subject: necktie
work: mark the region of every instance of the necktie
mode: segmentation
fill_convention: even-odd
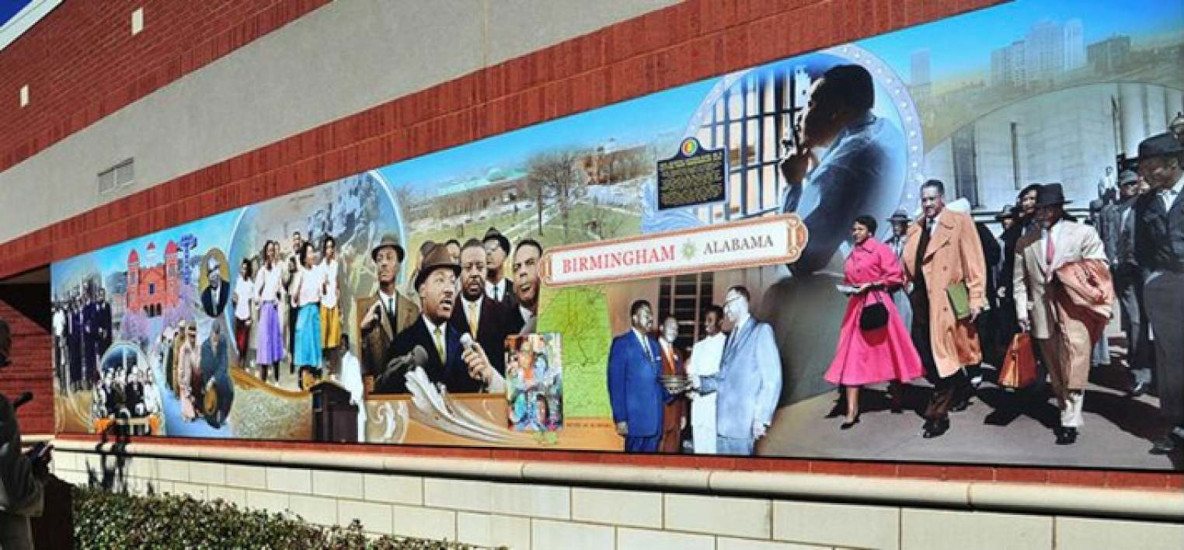
[[[442,364],[447,364],[447,359],[445,351],[443,335],[443,326],[437,326],[433,332],[435,345]]]
[[[1046,238],[1045,257],[1046,264],[1051,267],[1053,262],[1055,251],[1055,247],[1051,228],[1046,231],[1045,240]]]
[[[478,330],[479,319],[477,309],[477,303],[475,302],[465,304],[468,310],[468,314],[467,318],[472,336],[476,338]]]
[[[641,343],[645,353],[647,360],[652,364],[654,361],[654,357],[647,338],[641,335]]]

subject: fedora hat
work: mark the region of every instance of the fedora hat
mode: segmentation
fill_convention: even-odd
[[[424,259],[423,264],[419,271],[416,275],[414,283],[416,288],[419,288],[431,273],[439,269],[450,269],[454,274],[459,276],[461,269],[459,264],[454,262],[445,245],[437,245],[430,250]]]
[[[1143,140],[1139,145],[1138,150],[1138,158],[1143,159],[1164,156],[1169,156],[1178,155],[1184,152],[1184,147],[1176,137],[1170,133],[1161,133]]]
[[[1008,204],[1003,207],[999,213],[995,215],[995,221],[1001,221],[1005,219],[1014,219],[1018,212],[1016,207],[1012,205]]]
[[[1065,199],[1061,183],[1049,183],[1041,186],[1038,191],[1036,203],[1036,208],[1058,205],[1063,205],[1072,202]]]
[[[405,251],[393,234],[387,233],[382,236],[380,242],[371,249],[371,258],[376,261],[376,258],[378,251],[384,248],[394,248],[400,262],[404,261],[405,255]]]
[[[910,217],[905,209],[897,209],[886,221],[893,222],[909,222],[912,218]]]
[[[495,228],[491,227],[486,232],[482,240],[482,243],[492,240],[496,240],[500,248],[507,254],[511,251],[511,244],[508,238],[503,235]]]

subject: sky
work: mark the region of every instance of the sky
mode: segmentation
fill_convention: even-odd
[[[1047,19],[1063,22],[1081,18],[1086,45],[1117,33],[1141,36],[1184,28],[1184,0],[1157,0],[1089,1],[1077,0],[1018,0],[953,18],[859,41],[858,45],[876,54],[906,79],[911,71],[911,53],[921,48],[931,51],[931,75],[934,82],[989,69],[991,51],[1024,37],[1034,23]],[[651,143],[658,136],[667,132],[680,136],[705,97],[721,79],[717,77],[540,124],[383,167],[377,171],[394,187],[409,185],[418,193],[431,192],[440,184],[488,173],[491,168],[511,169],[522,166],[533,153],[567,147],[592,148],[613,138],[621,146]],[[150,240],[162,248],[167,240],[189,231],[202,237],[198,249],[203,252],[212,245],[227,247],[238,209],[159,234],[150,235],[98,251],[84,263],[75,258],[61,263],[61,275],[95,260],[105,273],[124,270],[128,253],[132,246],[142,251]],[[0,16],[6,14],[24,0],[0,0]]]
[[[593,147],[613,138],[621,145],[648,143],[661,132],[672,131],[681,135],[689,119],[718,78],[706,80],[521,129],[384,167],[379,170],[383,177],[394,186],[410,185],[418,191],[428,191],[441,182],[485,174],[492,168],[511,168],[521,165],[533,153],[570,146]]]
[[[126,270],[128,256],[133,247],[140,255],[143,263],[148,243],[155,243],[162,262],[165,246],[169,240],[177,240],[186,233],[191,233],[198,237],[197,247],[190,255],[203,255],[210,247],[217,247],[227,253],[238,216],[242,209],[235,209],[166,230],[146,235],[89,253],[52,264],[51,279],[56,283],[63,280],[71,280],[80,275],[79,269],[92,269],[97,266],[105,277],[109,274]]]
[[[1034,23],[1046,19],[1062,22],[1079,18],[1083,21],[1084,41],[1087,46],[1115,34],[1146,35],[1184,27],[1184,0],[1017,0],[948,19],[863,40],[856,43],[873,52],[908,79],[911,68],[911,55],[914,50],[929,48],[931,57],[931,77],[933,81],[964,75],[969,72],[989,70],[991,51],[1025,37]]]
[[[6,23],[26,6],[31,3],[31,0],[0,0],[0,27],[3,27],[5,23]]]

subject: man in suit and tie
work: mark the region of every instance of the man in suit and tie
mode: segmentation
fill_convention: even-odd
[[[929,179],[921,188],[922,217],[910,226],[903,258],[903,265],[908,281],[912,283],[913,322],[912,337],[930,379],[935,387],[925,413],[926,421],[923,427],[923,437],[928,438],[938,437],[949,429],[949,410],[971,392],[963,367],[981,363],[982,357],[975,321],[986,305],[985,286],[986,269],[981,243],[972,218],[968,215],[945,208],[943,182]],[[957,316],[951,302],[951,291],[960,296],[964,286],[967,299],[967,313],[962,319]]]
[[[106,299],[106,293],[104,288],[100,287],[98,291],[98,298],[95,312],[98,338],[97,347],[97,354],[100,358],[111,345],[113,337],[112,330],[112,316],[110,304]]]
[[[518,332],[510,321],[506,306],[486,294],[487,249],[477,239],[471,239],[462,246],[460,267],[461,293],[459,305],[453,308],[450,322],[461,333],[468,333],[485,351],[491,364],[498,373],[504,375],[505,367],[505,336]]]
[[[362,316],[358,323],[360,339],[361,366],[364,384],[368,391],[374,390],[374,377],[385,370],[384,357],[398,333],[415,322],[419,315],[419,307],[397,292],[396,282],[404,256],[404,250],[392,234],[382,236],[380,241],[371,251],[371,257],[376,266],[379,289],[375,295],[357,300],[354,311]]]
[[[1119,201],[1105,206],[1101,212],[1102,221],[1100,233],[1110,265],[1116,295],[1121,305],[1121,325],[1127,339],[1127,367],[1133,377],[1128,393],[1133,397],[1141,396],[1150,388],[1153,351],[1149,337],[1149,327],[1143,302],[1143,274],[1135,256],[1135,221],[1134,206],[1139,195],[1140,179],[1135,172],[1127,170],[1119,174]]]
[[[1154,454],[1169,454],[1184,446],[1184,291],[1184,218],[1184,146],[1169,132],[1145,139],[1139,146],[1139,173],[1150,186],[1151,191],[1137,200],[1135,207],[1136,218],[1135,255],[1145,274],[1144,301],[1155,339],[1157,392],[1159,396],[1161,413],[1169,428],[1168,433],[1155,442],[1150,452]]]
[[[727,291],[723,307],[725,317],[733,327],[726,340],[719,372],[714,375],[692,378],[692,387],[702,394],[718,392],[717,413],[717,453],[730,455],[754,455],[756,441],[764,436],[773,419],[781,393],[782,379],[780,354],[772,326],[753,318],[750,313],[750,294],[744,286],[734,286]]]
[[[85,293],[85,304],[82,310],[83,344],[84,352],[83,362],[84,372],[83,378],[89,388],[91,384],[98,381],[99,375],[98,365],[99,357],[98,345],[99,339],[97,320],[97,308],[93,298],[93,291],[88,287]]]
[[[229,288],[223,283],[219,261],[211,255],[206,262],[206,267],[208,283],[201,296],[202,307],[205,314],[211,317],[216,317],[222,314],[230,294]]]
[[[434,383],[442,384],[450,393],[504,392],[504,379],[493,368],[480,344],[462,345],[462,333],[450,323],[457,297],[457,277],[460,272],[460,265],[453,261],[447,246],[436,246],[427,256],[415,282],[421,298],[420,314],[413,324],[398,334],[384,358],[384,370],[399,369],[400,358],[412,354],[418,346],[426,352],[426,364],[421,365],[427,376]],[[406,393],[406,379],[397,372],[385,372],[374,393]]]
[[[1103,244],[1093,227],[1070,220],[1063,211],[1065,201],[1060,183],[1042,185],[1038,195],[1036,216],[1042,230],[1024,235],[1017,244],[1013,281],[1017,320],[1022,330],[1030,334],[1044,361],[1052,382],[1053,391],[1061,410],[1060,427],[1056,432],[1056,445],[1069,445],[1075,443],[1081,423],[1085,387],[1088,381],[1092,350],[1101,335],[1109,315],[1109,302],[1104,303],[1104,314],[1073,304],[1068,285],[1057,273],[1065,267],[1075,264],[1087,267],[1090,262],[1104,273],[1109,273]],[[1105,295],[1112,296],[1112,290],[1107,287]]]
[[[685,396],[679,395],[664,404],[662,437],[659,450],[664,453],[680,453],[682,449],[682,433],[687,425],[688,402]],[[668,315],[661,324],[658,341],[660,345],[661,353],[662,374],[666,376],[686,376],[685,360],[683,352],[675,347],[675,342],[679,335],[679,326],[678,321],[673,315]]]
[[[614,338],[609,351],[607,381],[613,418],[618,434],[625,438],[625,451],[633,453],[654,453],[658,450],[662,434],[663,407],[672,397],[660,383],[659,378],[661,372],[660,347],[656,340],[648,334],[653,318],[652,307],[647,300],[635,300],[630,307],[631,329]]]
[[[485,286],[485,292],[495,302],[508,307],[514,305],[515,297],[513,290],[513,282],[505,273],[505,261],[511,250],[510,241],[495,228],[490,228],[485,234],[482,242],[487,254],[487,270]]]
[[[542,245],[536,241],[528,238],[518,242],[514,252],[512,264],[514,281],[513,286],[516,303],[510,311],[516,331],[522,334],[530,334],[535,332],[537,324],[538,303],[541,281],[539,274],[539,265],[543,251]]]
[[[897,205],[905,182],[906,142],[896,125],[873,114],[876,96],[872,77],[864,67],[855,63],[831,67],[811,85],[809,101],[793,125],[794,135],[791,152],[779,165],[787,184],[782,200],[781,212],[797,212],[810,230],[810,238],[800,259],[791,266],[796,274],[811,274],[827,265],[840,245],[848,238],[851,220],[861,214],[871,214],[878,218],[887,217]]]

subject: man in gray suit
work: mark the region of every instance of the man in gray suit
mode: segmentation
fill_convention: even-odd
[[[1132,376],[1131,386],[1128,392],[1133,398],[1148,391],[1151,381],[1152,349],[1150,344],[1147,318],[1143,303],[1143,275],[1135,258],[1135,217],[1132,209],[1137,199],[1140,181],[1137,173],[1127,170],[1119,174],[1120,201],[1104,206],[1101,213],[1102,222],[1099,229],[1111,268],[1115,292],[1121,304],[1121,326],[1127,338],[1127,366]]]
[[[1144,296],[1147,314],[1155,340],[1156,362],[1156,382],[1162,416],[1170,428],[1164,437],[1156,441],[1150,452],[1154,454],[1169,454],[1184,446],[1184,293],[1179,290],[1184,287],[1184,148],[1170,132],[1146,138],[1139,146],[1139,172],[1151,187],[1151,192],[1138,198],[1134,208],[1136,217],[1135,255],[1145,274]]]
[[[773,329],[769,324],[757,320],[750,315],[750,294],[744,286],[734,286],[727,291],[723,307],[726,319],[734,326],[725,343],[720,370],[714,375],[692,378],[692,385],[701,395],[718,391],[717,416],[717,453],[731,455],[753,455],[756,440],[764,436],[773,418],[781,391],[781,361]]]

